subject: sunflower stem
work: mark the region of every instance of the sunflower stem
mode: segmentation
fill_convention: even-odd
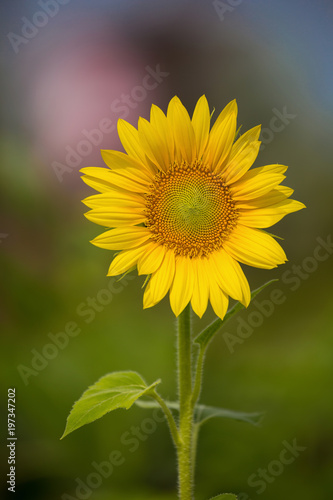
[[[195,475],[195,470],[196,460],[197,448],[199,432],[200,428],[200,424],[196,423],[195,423],[193,427],[192,447],[192,454],[191,458],[192,462],[192,472],[193,478]]]
[[[194,386],[191,400],[192,406],[193,410],[194,409],[196,404],[198,401],[201,391],[202,385],[203,371],[205,356],[206,349],[202,346],[200,346],[200,350],[197,358],[196,365],[195,377],[194,382]]]
[[[192,395],[192,347],[191,324],[191,312],[189,304],[180,315],[178,321],[178,381],[179,403],[179,432],[181,441],[177,447],[178,459],[178,468],[179,496],[180,500],[192,500],[193,476],[194,465],[192,464],[193,446],[193,418]]]
[[[163,398],[155,391],[153,391],[150,395],[152,398],[156,400],[161,407],[166,417],[174,444],[177,448],[181,445],[181,441],[177,426],[171,411],[170,410]]]

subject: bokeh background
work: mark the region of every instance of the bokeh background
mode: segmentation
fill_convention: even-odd
[[[71,405],[89,385],[111,370],[136,369],[150,382],[162,377],[161,393],[168,398],[175,397],[174,322],[167,299],[151,310],[142,311],[142,279],[132,275],[121,284],[105,276],[112,254],[88,244],[101,230],[84,218],[81,199],[93,192],[80,181],[79,168],[92,165],[103,166],[99,150],[121,148],[114,125],[121,116],[136,126],[139,115],[148,118],[152,102],[165,109],[170,98],[177,94],[191,112],[203,92],[217,112],[235,97],[239,105],[239,122],[245,130],[261,122],[263,147],[256,164],[284,163],[290,166],[287,184],[295,189],[295,197],[309,207],[275,226],[272,231],[281,236],[290,262],[274,271],[245,269],[252,289],[272,278],[280,279],[260,295],[259,302],[269,301],[272,290],[279,289],[284,300],[264,317],[255,303],[240,315],[246,324],[258,322],[242,339],[239,335],[239,319],[232,320],[208,352],[202,403],[247,411],[267,411],[261,428],[229,420],[212,420],[201,432],[197,468],[197,500],[204,500],[224,491],[238,492],[240,500],[295,498],[325,500],[333,497],[333,415],[332,392],[333,363],[332,252],[332,215],[333,5],[329,0],[310,1],[294,0],[157,1],[139,0],[66,0],[19,2],[1,1],[1,132],[0,136],[1,192],[0,248],[1,260],[1,340],[2,490],[5,499],[8,450],[5,446],[7,389],[15,386],[17,397],[17,499],[49,500],[78,498],[130,500],[176,499],[175,454],[164,422],[154,424],[152,411],[135,408],[128,412],[119,410],[59,441]],[[84,487],[90,474],[117,449],[125,460],[96,487]],[[282,466],[277,463],[286,442],[302,447],[292,463]],[[201,321],[194,319],[196,333],[214,318],[210,309]],[[269,470],[264,493],[257,483],[259,469]],[[229,345],[226,333],[236,335],[239,342]],[[133,426],[142,432],[133,441]],[[66,330],[77,335],[56,336]]]

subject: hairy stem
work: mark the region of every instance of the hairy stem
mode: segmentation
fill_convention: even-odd
[[[177,426],[173,416],[165,401],[159,395],[159,394],[154,391],[150,396],[156,400],[158,402],[162,409],[166,417],[170,430],[173,441],[177,449],[181,444],[181,440]]]
[[[189,304],[180,315],[178,321],[178,380],[179,402],[179,432],[181,441],[177,447],[178,457],[178,468],[179,496],[180,500],[192,500],[193,476],[193,466],[191,458],[193,451],[192,447],[193,441],[193,418],[192,395],[192,349],[191,326],[191,312]]]
[[[205,350],[206,349],[201,346],[200,345],[200,350],[197,358],[195,375],[193,392],[191,402],[192,400],[192,407],[193,409],[198,401],[201,391],[202,384],[203,370],[205,355]]]

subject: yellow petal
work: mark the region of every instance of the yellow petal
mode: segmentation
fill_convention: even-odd
[[[267,172],[260,173],[254,171],[258,169],[254,169],[246,174],[237,182],[229,186],[233,200],[238,201],[246,200],[256,198],[264,195],[279,185],[286,177],[282,174]]]
[[[166,250],[164,258],[162,263],[156,272],[153,273],[149,281],[144,294],[144,308],[148,308],[153,306],[161,300],[162,300],[169,290],[171,285],[174,278],[175,268],[175,258],[173,250]]]
[[[290,196],[293,194],[294,190],[288,187],[280,185],[275,188],[264,195],[260,197],[249,200],[244,201],[240,200],[236,202],[236,209],[255,209],[264,208],[286,200]]]
[[[222,319],[223,319],[228,309],[228,305],[229,301],[228,297],[224,291],[220,288],[212,276],[210,278],[210,301],[213,309],[216,315]]]
[[[194,277],[195,272],[192,260],[186,257],[180,256],[176,256],[176,266],[174,278],[170,291],[170,304],[173,311],[176,316],[180,314],[189,302],[191,298],[193,293]]]
[[[119,119],[117,123],[117,128],[119,137],[124,148],[127,154],[131,156],[139,161],[144,161],[144,153],[141,148],[138,136],[138,132],[133,125],[122,119]]]
[[[85,167],[80,170],[83,174],[82,179],[85,183],[99,192],[104,193],[110,190],[114,190],[115,186],[111,184],[109,175],[111,170],[105,168],[95,167]]]
[[[105,193],[90,196],[81,201],[90,208],[106,208],[110,206],[121,206],[130,208],[144,209],[146,205],[144,197],[137,193],[132,193],[121,190],[113,189]]]
[[[280,264],[283,264],[287,259],[285,253],[282,248],[271,236],[260,230],[246,227],[238,224],[236,228],[233,230],[228,239],[224,244],[224,248],[235,260],[254,267],[269,269],[273,268]]]
[[[194,110],[192,120],[192,124],[194,131],[196,142],[197,152],[197,156],[200,160],[207,144],[209,135],[210,123],[210,113],[208,103],[205,95],[203,95],[198,101]]]
[[[234,159],[239,153],[241,151],[249,144],[253,142],[257,142],[259,139],[261,128],[261,124],[250,129],[246,132],[240,136],[234,144],[230,155],[230,160]]]
[[[109,178],[111,184],[126,190],[131,191],[135,193],[146,193],[150,184],[151,183],[142,176],[142,170],[131,168],[119,170],[114,170],[110,171]]]
[[[146,221],[146,215],[142,211],[142,209],[130,209],[127,207],[113,206],[95,209],[94,209],[84,214],[87,219],[97,224],[107,227],[131,226],[136,225],[142,223]]]
[[[141,146],[137,129],[123,119],[119,119],[117,125],[119,137],[124,148],[127,153],[132,157],[144,165],[153,174],[157,173],[157,168],[148,163],[146,160],[145,152],[143,150]]]
[[[151,234],[149,230],[144,227],[130,226],[128,227],[123,227],[109,230],[95,238],[95,239],[90,242],[99,247],[108,249],[113,250],[124,250],[134,248],[139,246],[146,242],[150,238]]]
[[[258,154],[261,142],[256,139],[260,133],[260,126],[257,126],[247,132],[240,137],[233,146],[226,166],[223,172],[223,177],[227,185],[238,180],[247,172],[254,162]]]
[[[86,167],[80,170],[84,175],[82,178],[84,182],[102,193],[115,189],[116,186],[129,191],[145,193],[147,191],[147,187],[151,184],[151,180],[143,170],[137,168],[131,167],[124,169],[119,169],[113,170],[97,167]]]
[[[236,130],[237,110],[237,105],[235,99],[223,110],[217,119],[210,133],[208,143],[203,158],[203,163],[208,164],[213,172],[218,173],[223,169],[224,163],[227,159],[230,153]]]
[[[150,117],[150,121],[153,127],[158,131],[160,136],[164,143],[169,155],[169,160],[172,165],[174,161],[174,140],[172,132],[170,129],[169,123],[167,118],[161,109],[157,105],[152,105],[151,110]]]
[[[306,207],[304,204],[295,200],[288,199],[284,201],[261,209],[247,210],[239,210],[239,223],[249,227],[265,228],[269,227],[273,225],[279,221],[286,215],[290,213],[298,211]]]
[[[201,318],[206,310],[208,302],[209,296],[209,275],[207,265],[207,259],[203,258],[202,259],[194,259],[192,260],[195,273],[194,274],[194,280],[193,293],[191,301],[191,304],[194,312]]]
[[[154,177],[154,176],[150,169],[147,169],[147,166],[138,160],[124,153],[118,151],[110,150],[101,150],[101,154],[103,159],[107,166],[113,170],[116,169],[126,169],[131,167],[138,170],[142,172],[141,175],[145,180],[151,181]]]
[[[123,251],[116,255],[111,264],[108,272],[108,276],[115,276],[126,272],[134,266],[136,265],[138,260],[141,256],[146,250],[147,245],[143,245],[139,247],[131,250]]]
[[[219,286],[223,290],[230,296],[236,300],[240,301],[243,305],[247,307],[251,298],[251,294],[249,286],[244,274],[238,263],[223,249],[219,251],[212,253],[210,257],[213,265],[213,270],[215,265],[214,275]]]
[[[166,248],[162,245],[158,243],[152,242],[147,247],[145,253],[141,257],[138,262],[138,275],[148,274],[152,274],[157,271],[161,264],[165,256]]]
[[[166,142],[163,140],[157,130],[146,120],[140,117],[138,127],[139,137],[142,147],[147,155],[150,159],[160,170],[165,171],[169,168],[170,161],[168,149]]]
[[[278,186],[276,189],[280,194],[285,196],[285,198],[287,198],[292,195],[294,191],[293,189],[286,186]],[[282,199],[280,199],[275,201],[273,202],[275,203],[279,203],[277,202],[282,201]],[[257,199],[256,201],[258,201]]]
[[[243,176],[250,168],[253,164],[257,157],[261,142],[257,141],[248,144],[231,162],[230,157],[226,169],[222,174],[226,184],[228,185],[235,182]]]
[[[196,148],[194,130],[188,113],[186,109],[182,104],[178,97],[174,97],[169,104],[167,114],[168,121],[173,132],[175,145],[175,152],[177,160],[180,162],[184,160],[190,164],[196,157]]]
[[[216,133],[217,129],[219,129],[220,125],[225,122],[226,118],[235,113],[237,116],[238,110],[236,99],[235,99],[231,101],[230,101],[220,113],[216,120],[212,128],[211,132],[212,132]]]
[[[271,165],[267,165],[253,169],[244,176],[246,178],[251,178],[251,176],[256,175],[260,173],[267,173],[267,172],[271,173],[282,174],[286,172],[288,168],[288,166],[280,164],[269,164]]]

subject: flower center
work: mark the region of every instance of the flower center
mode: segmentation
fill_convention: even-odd
[[[214,174],[206,167],[202,166],[201,162],[195,161],[190,165],[184,161],[180,166],[176,162],[166,173],[162,172],[157,173],[149,192],[146,196],[147,201],[146,208],[147,219],[146,226],[151,230],[153,239],[174,250],[176,254],[192,257],[203,257],[222,247],[224,242],[234,227],[238,216],[228,188],[224,183],[222,178]]]

